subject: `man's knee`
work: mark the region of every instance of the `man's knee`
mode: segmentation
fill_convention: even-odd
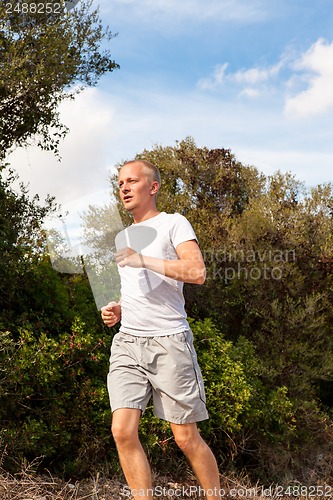
[[[176,443],[178,446],[183,452],[183,453],[187,454],[193,449],[194,445],[194,444],[190,439],[185,436],[176,436],[175,439]]]
[[[111,431],[114,439],[117,445],[122,445],[136,441],[138,438],[138,433],[136,429],[130,429],[125,425],[121,423],[114,423],[111,427]]]
[[[117,445],[124,445],[129,444],[138,440],[138,426],[139,418],[137,418],[135,412],[126,412],[120,411],[114,415],[111,427],[111,431],[114,439]]]
[[[175,441],[179,448],[186,454],[190,453],[195,450],[200,446],[204,444],[204,443],[196,427],[188,428],[184,427],[178,427],[176,432],[174,432]]]

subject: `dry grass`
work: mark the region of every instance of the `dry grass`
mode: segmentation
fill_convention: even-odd
[[[66,482],[58,478],[54,478],[51,474],[40,476],[26,470],[18,475],[13,476],[7,473],[2,472],[0,475],[0,500],[86,500],[110,500],[125,499],[121,493],[123,486],[119,481],[113,480],[101,480],[98,474],[95,478],[74,482],[70,481]]]
[[[95,477],[76,482],[66,481],[53,477],[50,473],[42,476],[35,473],[31,465],[15,476],[0,470],[0,500],[118,500],[131,499],[128,488],[121,479],[111,479],[104,477],[97,473]],[[304,500],[326,500],[332,497],[333,489],[328,486],[322,486],[318,490],[301,487],[300,483],[295,483],[288,489],[280,487],[263,488],[258,485],[252,486],[247,477],[239,479],[221,476],[223,500],[241,499],[262,500],[268,499],[287,500],[298,498]],[[204,493],[199,489],[193,477],[189,474],[187,481],[180,483],[159,475],[154,478],[155,488],[155,499],[172,500],[190,500],[205,499]],[[138,499],[144,495],[139,491]]]

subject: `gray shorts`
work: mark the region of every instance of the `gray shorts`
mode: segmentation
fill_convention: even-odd
[[[107,381],[111,407],[112,411],[122,408],[131,408],[140,409],[143,413],[151,397],[153,397],[154,412],[156,416],[173,423],[191,423],[208,419],[203,381],[196,354],[193,344],[193,336],[191,330],[172,335],[151,337],[141,337],[119,332],[114,336],[111,348],[110,365]]]

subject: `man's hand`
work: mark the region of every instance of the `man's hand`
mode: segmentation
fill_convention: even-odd
[[[121,249],[116,253],[115,258],[117,264],[121,267],[130,266],[128,267],[139,268],[145,267],[143,257],[142,255],[136,252],[132,249],[128,247]]]
[[[103,321],[108,327],[112,327],[113,326],[118,322],[120,321],[121,317],[121,306],[119,303],[115,302],[109,302],[107,305],[102,307],[101,310],[101,316]]]

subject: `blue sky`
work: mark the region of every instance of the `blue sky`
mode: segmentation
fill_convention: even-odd
[[[119,70],[101,79],[96,88],[86,90],[75,101],[64,104],[61,109],[62,119],[72,130],[61,146],[62,162],[57,162],[50,153],[41,152],[32,147],[14,152],[10,159],[24,182],[29,182],[32,193],[55,195],[59,202],[67,203],[80,198],[93,196],[108,188],[108,176],[114,165],[158,144],[174,146],[176,141],[192,135],[198,146],[229,148],[244,165],[253,165],[269,176],[278,170],[292,172],[300,180],[311,186],[332,180],[333,166],[333,6],[330,0],[101,0],[92,4],[100,7],[101,18],[118,36],[109,44],[113,57],[122,66]]]

